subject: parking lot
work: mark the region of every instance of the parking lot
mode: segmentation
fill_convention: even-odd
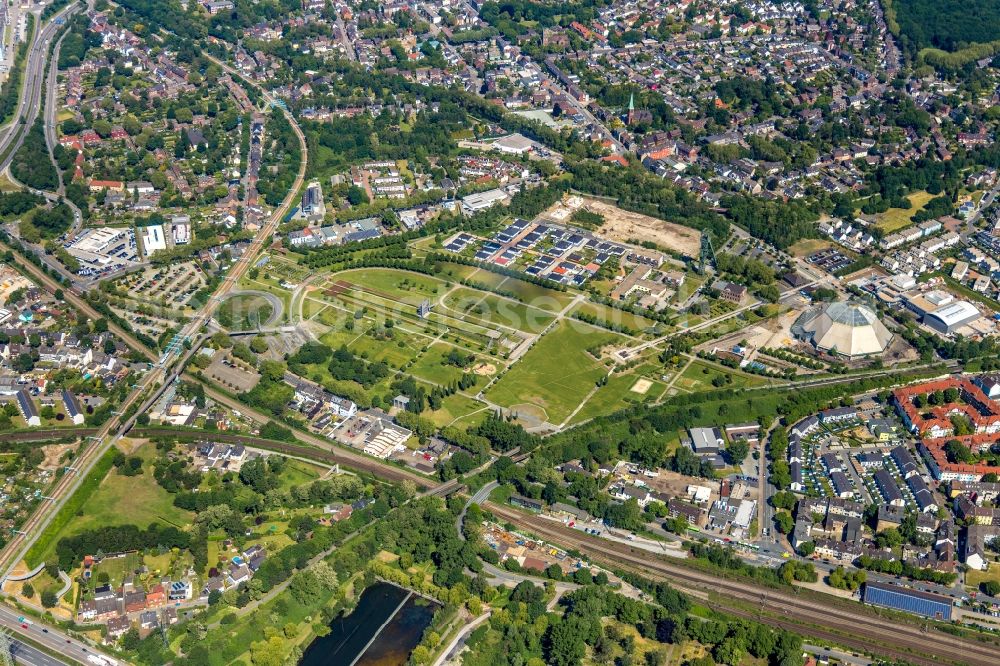
[[[169,307],[187,307],[196,292],[205,286],[206,282],[203,270],[194,262],[186,262],[168,267],[151,267],[124,277],[118,282],[118,286],[128,295],[143,301],[161,303]]]
[[[832,274],[844,269],[852,264],[854,261],[839,250],[833,248],[829,248],[814,253],[808,256],[806,261]]]

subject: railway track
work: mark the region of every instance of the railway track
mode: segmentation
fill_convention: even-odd
[[[754,588],[751,583],[736,581],[663,561],[647,551],[593,537],[546,519],[530,516],[487,502],[488,509],[499,517],[530,530],[558,544],[575,549],[618,567],[673,582],[697,592],[713,591],[726,598],[737,599],[745,603],[736,605],[718,601],[713,604],[726,612],[743,617],[752,617],[773,626],[779,626],[873,653],[904,658],[911,662],[933,666],[951,663],[978,666],[996,666],[1000,649],[997,644],[964,639],[935,630],[925,631],[918,627],[877,616],[863,606],[847,609],[812,598],[802,599],[795,594],[767,588]],[[747,610],[747,603],[760,608],[760,614]]]

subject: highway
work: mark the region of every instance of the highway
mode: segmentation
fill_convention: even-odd
[[[638,550],[627,544],[614,543],[567,527],[558,522],[488,502],[483,506],[499,518],[564,548],[571,548],[619,569],[629,569],[652,579],[669,581],[680,589],[703,595],[710,590],[718,595],[712,599],[713,608],[733,615],[756,619],[770,625],[867,652],[902,659],[921,666],[943,666],[947,664],[978,666],[995,666],[998,647],[996,643],[966,639],[903,622],[898,622],[870,607],[832,597],[825,599],[820,595],[799,596],[798,591],[766,588],[750,581],[726,578],[719,574],[704,572],[662,559],[644,550]]]
[[[81,9],[79,3],[71,3],[35,32],[34,42],[26,60],[24,76],[24,88],[20,97],[14,121],[8,127],[0,136],[0,155],[6,155],[0,163],[0,173],[8,168],[15,152],[22,144],[25,134],[40,111],[43,101],[43,91],[46,81],[48,50],[53,38],[62,26],[56,23],[57,18],[68,18]],[[36,14],[36,24],[40,18]]]
[[[53,627],[41,624],[32,618],[27,618],[28,628],[24,629],[18,618],[22,613],[0,604],[0,627],[7,630],[10,637],[15,663],[30,666],[60,666],[74,662],[87,663],[88,656],[97,655],[110,659],[107,655],[80,641],[70,637]],[[18,639],[18,635],[25,635],[33,642],[54,653],[60,655],[60,659]]]

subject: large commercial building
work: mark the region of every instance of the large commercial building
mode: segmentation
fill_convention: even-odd
[[[950,621],[952,617],[952,607],[951,600],[945,596],[910,589],[895,585],[870,582],[865,584],[864,597],[864,602],[870,604],[904,611],[939,620]]]
[[[974,305],[966,301],[956,300],[952,294],[941,290],[934,290],[908,297],[906,301],[907,307],[920,317],[921,322],[927,326],[943,334],[950,334],[980,318],[981,314]]]
[[[801,339],[808,340],[819,350],[842,355],[852,359],[883,353],[891,342],[893,335],[882,323],[871,309],[863,305],[845,302],[832,302],[805,312],[793,325],[792,332]]]
[[[974,305],[966,301],[956,301],[945,306],[926,314],[923,319],[923,323],[937,331],[944,334],[950,334],[963,327],[979,319],[981,315]]]

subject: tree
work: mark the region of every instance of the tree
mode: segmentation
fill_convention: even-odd
[[[794,527],[794,521],[789,513],[784,511],[780,511],[775,514],[775,523],[778,531],[784,534],[790,533]]]
[[[992,580],[980,582],[980,590],[987,595],[993,597],[1000,595],[1000,582]]]
[[[30,599],[34,597],[35,593],[33,586],[29,583],[25,583],[22,589],[22,595],[26,598]]]
[[[726,448],[726,456],[731,464],[736,465],[741,464],[749,452],[749,446],[745,440],[741,439],[737,439],[734,441],[730,442]]]
[[[53,591],[47,589],[42,592],[40,598],[42,604],[44,608],[51,608],[55,607],[58,602],[58,599]]]

